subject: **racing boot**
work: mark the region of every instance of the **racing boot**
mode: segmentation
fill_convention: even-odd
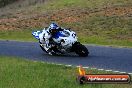
[[[55,55],[56,54],[53,50],[52,48],[49,48],[47,51],[49,55]]]

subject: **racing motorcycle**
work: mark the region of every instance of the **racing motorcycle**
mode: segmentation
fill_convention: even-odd
[[[65,29],[62,31],[57,32],[56,36],[54,36],[51,40],[50,38],[50,43],[52,46],[52,50],[54,53],[54,55],[64,54],[73,52],[82,57],[84,57],[88,56],[89,52],[87,48],[79,42],[77,40],[77,36],[75,32],[70,30],[71,29]],[[39,35],[43,32],[41,31],[36,31],[32,32],[32,34],[35,38],[39,40]],[[40,44],[42,43],[40,42],[39,41],[41,49],[45,52],[48,53],[44,48],[44,44]],[[46,27],[45,29],[42,31],[46,31]]]

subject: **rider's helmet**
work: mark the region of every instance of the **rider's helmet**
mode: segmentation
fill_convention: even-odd
[[[54,29],[53,30],[58,28],[59,26],[55,23],[51,23],[49,27],[50,27],[50,30]]]
[[[55,23],[51,23],[49,27],[49,32],[52,34],[56,33],[58,30],[59,26]]]

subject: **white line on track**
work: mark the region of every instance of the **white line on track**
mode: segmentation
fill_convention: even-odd
[[[101,71],[105,69],[97,69]]]
[[[70,67],[73,65],[66,65],[64,66]]]
[[[132,75],[132,73],[123,72],[119,71],[108,70],[95,68],[89,67],[82,67],[86,69],[91,69],[95,70],[95,69],[100,71],[104,71],[111,72],[109,71],[117,73],[123,73],[121,74],[125,73],[130,74]],[[77,68],[81,66],[75,66],[68,64],[69,65],[65,65],[63,66],[69,67],[73,67],[71,66],[76,67],[77,67]],[[63,64],[50,63],[46,63],[48,64],[61,65],[63,65]],[[33,61],[36,62],[38,61]],[[44,63],[46,62],[41,62]]]
[[[88,69],[90,67],[82,67]]]
[[[118,73],[121,71],[112,71]]]
[[[111,71],[113,70],[111,70],[104,70],[108,72]]]
[[[125,72],[118,72],[121,73],[127,73]]]

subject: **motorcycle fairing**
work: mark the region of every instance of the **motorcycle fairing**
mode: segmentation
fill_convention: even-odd
[[[37,39],[39,39],[39,34],[43,33],[41,32],[43,31],[35,31],[31,33],[33,34],[32,35]]]
[[[60,33],[60,31],[56,33],[53,35],[53,38],[58,39],[60,37],[68,37],[61,31]]]

